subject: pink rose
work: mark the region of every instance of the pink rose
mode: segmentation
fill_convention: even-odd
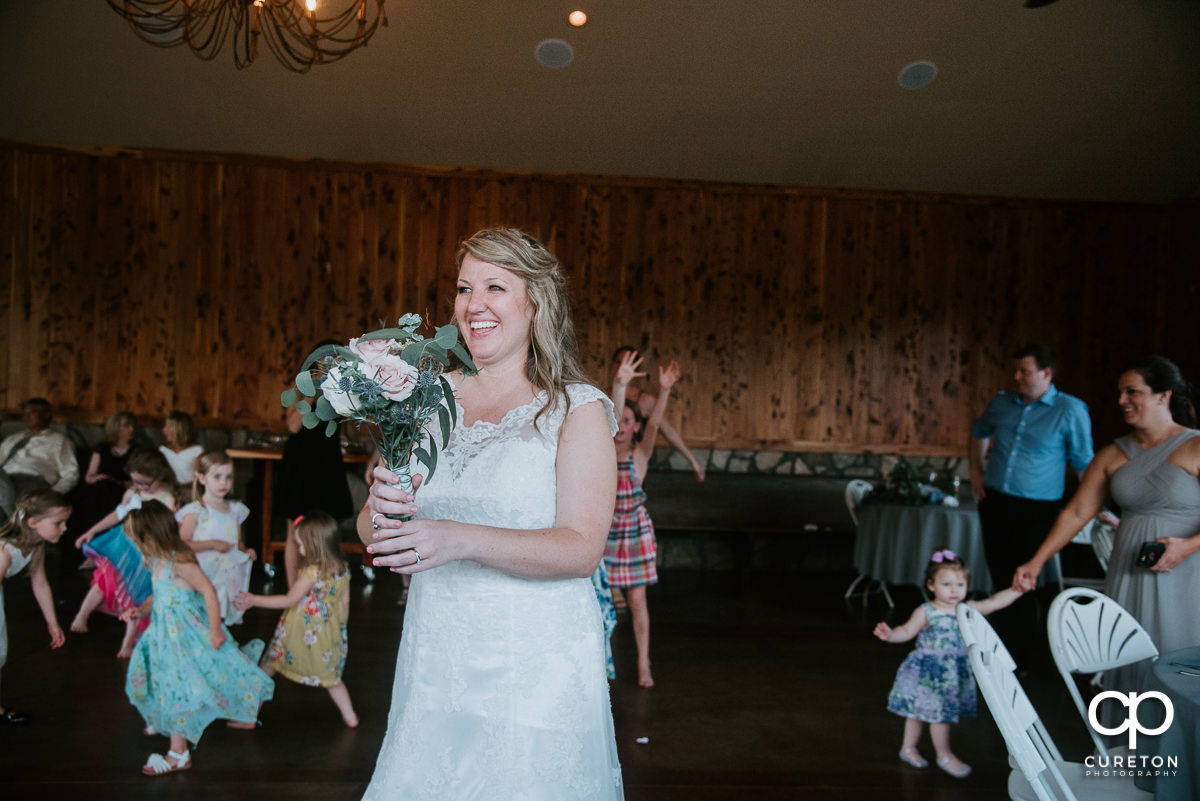
[[[377,369],[376,380],[382,385],[384,396],[393,401],[401,401],[409,397],[416,385],[418,377],[418,370],[397,355],[388,355],[374,361],[373,366]]]
[[[376,365],[380,359],[389,355],[392,348],[399,348],[398,343],[393,339],[380,339],[364,340],[360,338],[352,338],[349,343],[348,348],[364,361]]]

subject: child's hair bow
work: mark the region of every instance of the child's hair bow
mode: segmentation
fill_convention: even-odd
[[[142,509],[142,501],[141,496],[135,493],[127,504],[118,504],[116,510],[117,517],[119,521],[123,521],[131,511]]]
[[[950,549],[944,549],[934,552],[931,558],[931,561],[937,563],[941,563],[957,559],[957,555]]]

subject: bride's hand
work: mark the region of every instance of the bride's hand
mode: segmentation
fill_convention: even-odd
[[[413,493],[404,491],[394,485],[398,480],[397,476],[382,466],[376,466],[373,472],[374,479],[369,488],[368,493],[367,505],[371,513],[372,523],[377,533],[399,526],[400,521],[386,517],[390,515],[414,515],[418,509],[413,502],[415,492],[422,484],[422,476],[418,474],[412,477]]]
[[[457,558],[450,555],[447,548],[447,533],[452,522],[439,520],[415,519],[406,522],[394,521],[399,527],[384,529],[374,532],[375,542],[367,546],[367,552],[373,555],[372,564],[377,567],[385,567],[396,573],[411,574],[424,571]]]

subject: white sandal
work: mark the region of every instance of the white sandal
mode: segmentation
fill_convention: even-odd
[[[176,772],[190,769],[191,765],[190,758],[190,752],[186,750],[180,754],[169,749],[165,757],[173,758],[177,764],[171,765],[164,756],[156,753],[151,755],[142,769],[143,774],[149,776],[159,776],[172,772]]]
[[[948,774],[959,779],[963,779],[969,776],[972,772],[972,768],[952,754],[937,759],[937,766]],[[952,767],[952,762],[957,762],[957,767]]]

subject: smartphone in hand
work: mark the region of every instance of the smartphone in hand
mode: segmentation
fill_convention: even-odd
[[[1135,560],[1135,566],[1142,568],[1148,568],[1156,564],[1165,551],[1165,544],[1157,542],[1148,542],[1143,544]]]

